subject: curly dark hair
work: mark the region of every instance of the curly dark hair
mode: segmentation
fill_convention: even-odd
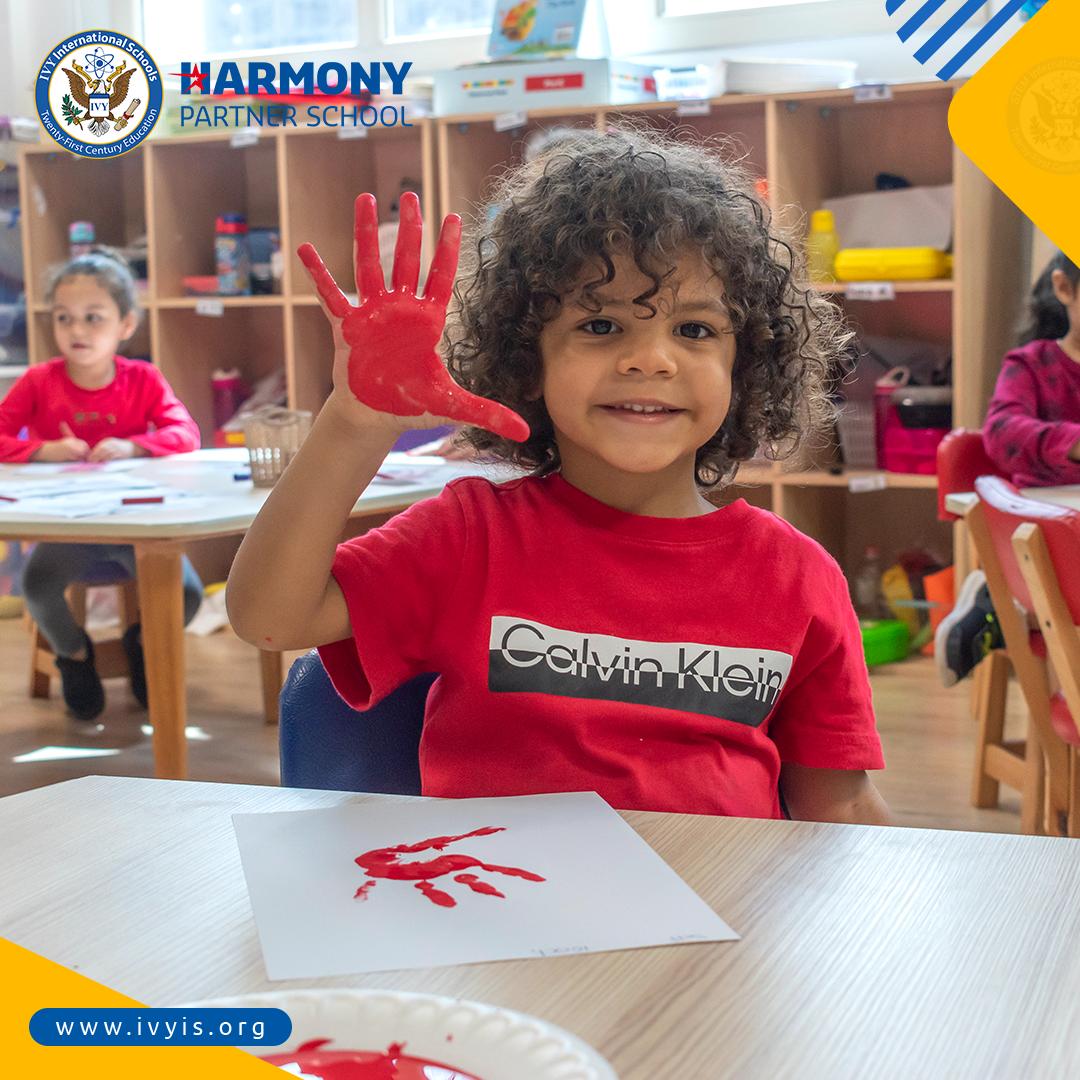
[[[801,438],[820,430],[831,412],[827,389],[850,337],[833,303],[805,287],[796,248],[772,222],[770,211],[755,192],[751,174],[734,159],[728,141],[690,144],[675,134],[624,125],[604,133],[582,130],[565,136],[532,161],[501,178],[489,213],[482,216],[466,251],[444,344],[448,367],[456,380],[469,390],[517,410],[531,426],[531,438],[520,445],[478,428],[467,428],[463,438],[477,449],[543,476],[561,466],[552,423],[539,391],[543,371],[538,338],[582,275],[596,267],[598,275],[580,285],[580,302],[591,311],[601,309],[595,291],[614,280],[613,254],[628,254],[653,285],[633,300],[647,317],[657,313],[653,301],[675,269],[676,253],[688,244],[700,249],[709,267],[721,278],[736,341],[731,406],[722,427],[696,453],[696,480],[707,489],[726,479],[761,447],[773,457],[785,457]]]

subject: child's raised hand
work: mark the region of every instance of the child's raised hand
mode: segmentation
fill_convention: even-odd
[[[422,223],[418,197],[409,191],[402,196],[391,288],[387,291],[380,265],[376,200],[369,194],[360,194],[355,203],[354,257],[359,306],[351,306],[311,243],[302,244],[297,252],[318,290],[322,306],[333,326],[335,343],[334,388],[379,413],[409,420],[393,425],[399,430],[436,426],[449,420],[473,424],[519,442],[529,438],[529,427],[518,414],[499,404],[466,391],[453,381],[436,351],[442,332],[458,259],[462,224],[457,214],[445,217],[422,298],[416,295],[421,259]]]

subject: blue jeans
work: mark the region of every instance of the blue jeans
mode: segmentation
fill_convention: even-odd
[[[84,649],[84,631],[76,622],[64,595],[68,586],[83,579],[92,567],[105,561],[120,564],[134,578],[136,574],[134,548],[130,545],[96,544],[38,543],[30,555],[23,570],[22,589],[27,609],[57,655],[70,657]],[[201,603],[203,591],[202,583],[189,560],[185,556],[182,561],[182,578],[185,626],[194,617]]]

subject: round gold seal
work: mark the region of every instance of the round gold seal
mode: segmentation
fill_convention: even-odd
[[[1010,96],[1008,110],[1009,131],[1014,143],[1021,153],[1040,168],[1057,173],[1080,173],[1080,58],[1057,58],[1043,62],[1020,80]]]

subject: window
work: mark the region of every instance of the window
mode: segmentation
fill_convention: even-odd
[[[417,37],[434,37],[467,32],[487,31],[490,27],[496,0],[386,0],[386,24],[391,38]]]
[[[712,14],[735,11],[754,10],[759,11],[766,8],[829,2],[829,0],[663,0],[662,13],[667,16]]]
[[[143,1],[143,20],[145,41],[149,50],[168,56],[184,55],[194,59],[356,41],[358,8],[356,0],[205,0],[183,5]]]

